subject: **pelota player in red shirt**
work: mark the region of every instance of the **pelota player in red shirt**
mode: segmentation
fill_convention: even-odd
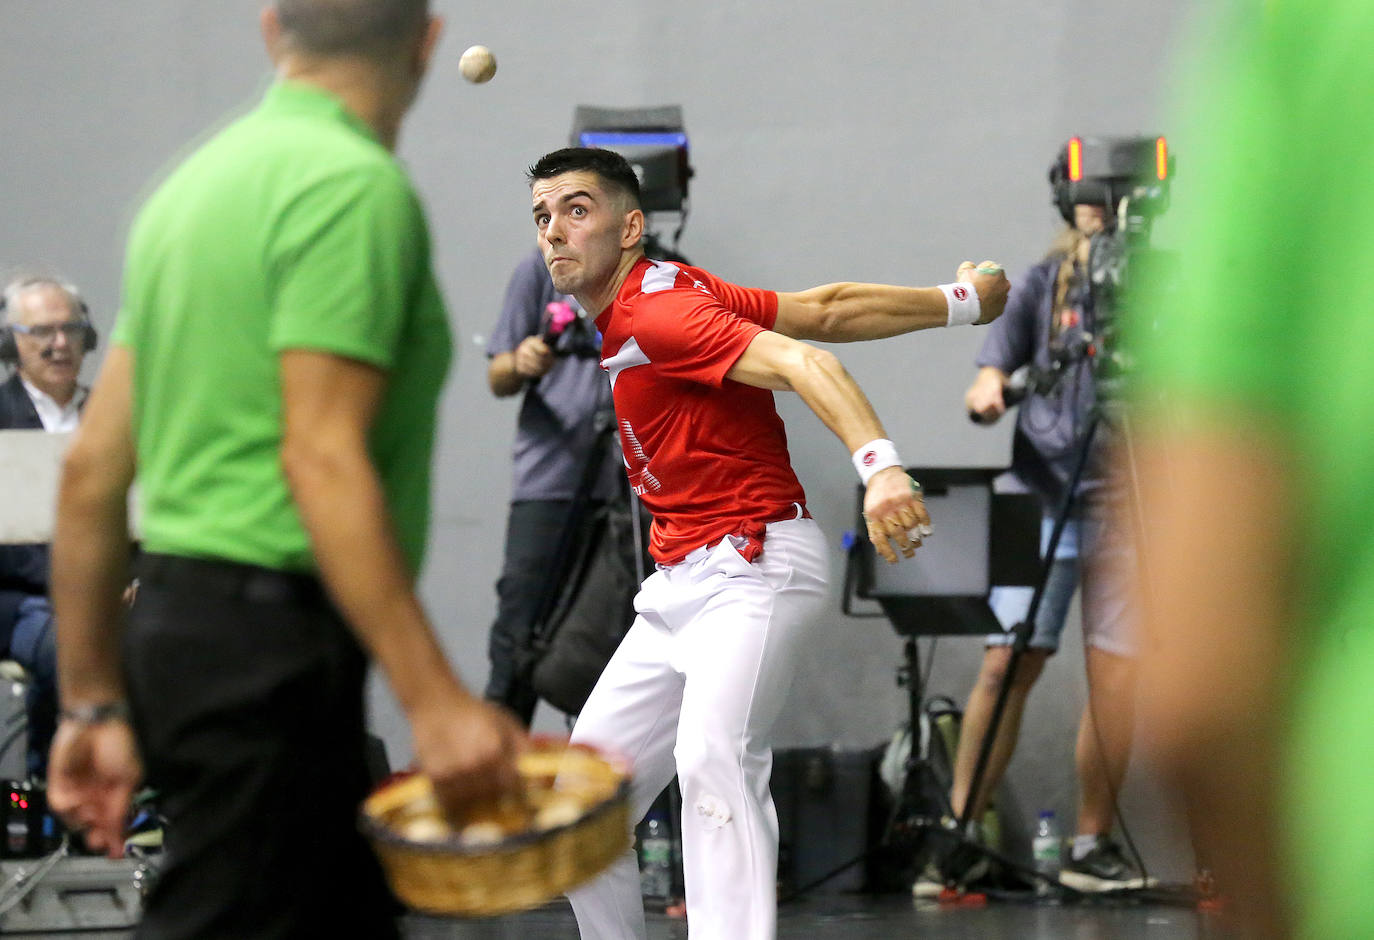
[[[632,813],[638,818],[677,771],[683,794],[683,859],[689,921],[694,938],[772,938],[776,922],[777,819],[769,792],[770,736],[807,635],[824,602],[828,566],[825,545],[789,461],[784,427],[773,406],[773,390],[793,390],[846,445],[866,486],[864,506],[871,542],[889,563],[910,555],[932,528],[920,495],[863,393],[833,354],[798,340],[837,342],[875,339],[931,327],[992,321],[1003,309],[1009,286],[999,265],[960,265],[957,282],[928,289],[845,283],[790,294],[738,287],[695,267],[646,259],[640,247],[644,223],[637,180],[630,165],[613,151],[573,148],[548,153],[529,170],[537,238],[556,288],[596,314],[630,483],[655,517],[650,549],[659,569],[643,583],[635,603],[638,616],[579,715],[572,739],[625,755],[633,761]],[[636,860],[630,851],[609,872],[569,894],[583,938],[644,938],[645,927]]]

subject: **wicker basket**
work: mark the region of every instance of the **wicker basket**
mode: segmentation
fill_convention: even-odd
[[[509,811],[492,807],[464,822],[496,823],[509,833],[485,844],[474,844],[441,820],[429,778],[415,773],[380,787],[363,803],[361,825],[376,850],[395,894],[414,910],[447,915],[492,916],[535,907],[596,875],[631,846],[628,798],[629,780],[624,767],[591,750],[543,740],[519,758],[518,769],[525,787],[525,804],[533,813],[558,801],[575,801],[580,813],[570,821],[541,828],[523,819],[512,821]],[[430,830],[422,840],[412,837],[418,826]]]

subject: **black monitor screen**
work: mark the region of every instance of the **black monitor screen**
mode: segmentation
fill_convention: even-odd
[[[667,132],[582,131],[579,141],[581,146],[608,149],[617,152],[631,164],[640,182],[643,211],[681,211],[687,195],[688,140],[684,132]]]

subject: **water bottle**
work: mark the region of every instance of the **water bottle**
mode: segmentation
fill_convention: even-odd
[[[1032,842],[1032,852],[1036,871],[1044,877],[1036,880],[1035,890],[1038,895],[1045,896],[1052,893],[1051,885],[1058,882],[1062,864],[1062,838],[1053,810],[1045,810],[1040,812]]]
[[[640,847],[641,892],[644,897],[662,900],[670,899],[672,891],[672,845],[666,817],[660,810],[651,810],[645,821]]]

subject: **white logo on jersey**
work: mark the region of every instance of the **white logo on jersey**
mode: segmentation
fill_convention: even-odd
[[[680,272],[680,268],[672,263],[657,261],[653,261],[650,268],[646,271],[641,283],[641,291],[646,294],[654,293],[671,288],[675,285],[677,276]]]
[[[623,370],[637,366],[647,365],[651,362],[647,356],[640,348],[634,338],[630,337],[613,356],[601,361],[601,367],[609,373],[612,390],[613,390],[618,376]]]
[[[682,272],[680,267],[672,263],[660,261],[652,261],[650,269],[646,271],[641,284],[641,292],[647,294],[656,293],[674,287],[678,276]],[[710,295],[714,296],[706,284],[692,277],[692,287]]]

